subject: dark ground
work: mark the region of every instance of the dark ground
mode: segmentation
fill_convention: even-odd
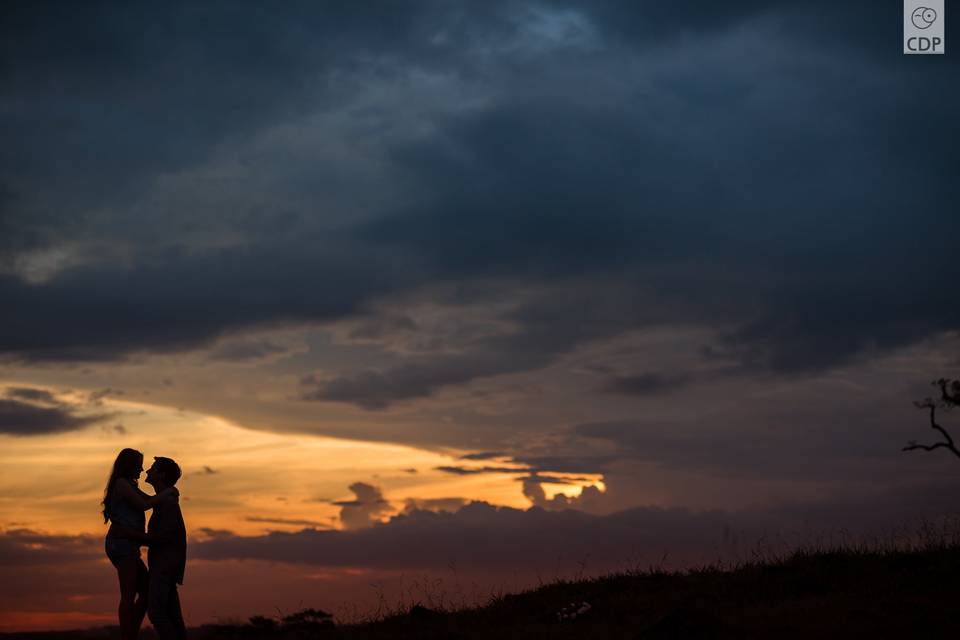
[[[190,640],[297,640],[307,638],[493,639],[569,638],[628,639],[783,638],[960,638],[960,545],[953,543],[909,551],[846,550],[840,551],[801,551],[776,562],[750,564],[729,570],[709,568],[681,573],[667,573],[654,570],[612,574],[591,580],[556,582],[531,591],[494,598],[484,607],[441,612],[416,605],[363,624],[333,626],[322,611],[306,610],[279,620],[254,616],[249,623],[234,625],[207,625],[190,630]],[[0,640],[100,640],[120,637],[115,627],[83,631],[0,634]],[[561,611],[580,608],[586,602],[590,609],[570,619],[560,619]],[[152,630],[146,627],[141,638],[153,638]]]

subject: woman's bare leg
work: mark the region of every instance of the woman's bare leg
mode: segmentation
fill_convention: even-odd
[[[136,598],[146,571],[142,561],[139,557],[119,559],[116,564],[120,586],[121,596],[118,608],[118,616],[121,634],[121,640],[136,640],[143,617],[143,613],[138,613],[138,604]]]
[[[137,638],[148,608],[148,588],[149,582],[147,569],[142,560],[139,560],[137,595],[137,599],[135,604],[134,615],[131,621],[131,628],[133,631],[133,638]]]

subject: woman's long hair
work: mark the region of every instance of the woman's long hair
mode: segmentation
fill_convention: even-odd
[[[139,475],[140,468],[143,463],[143,454],[135,449],[127,448],[123,448],[119,453],[115,461],[105,489],[102,503],[103,507],[104,524],[110,519],[110,509],[115,482],[116,478],[124,478],[135,480]]]

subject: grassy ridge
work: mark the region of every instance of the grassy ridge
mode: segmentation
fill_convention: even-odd
[[[305,610],[278,620],[256,616],[245,624],[205,625],[191,630],[190,640],[302,640],[307,638],[396,639],[462,639],[489,638],[499,640],[541,638],[663,639],[730,638],[960,638],[960,545],[953,542],[906,550],[883,550],[860,548],[805,550],[771,561],[747,563],[729,569],[710,567],[684,572],[628,571],[580,581],[558,581],[527,592],[493,597],[486,605],[456,610],[433,610],[416,603],[359,624],[334,625],[323,611]],[[4,640],[88,640],[97,636],[91,631],[6,634]],[[107,635],[119,636],[114,628]],[[153,636],[148,627],[143,636]]]
[[[682,573],[630,572],[577,582],[558,582],[535,590],[499,598],[483,607],[447,613],[414,609],[362,625],[339,628],[334,635],[346,638],[605,638],[960,638],[960,618],[955,610],[960,600],[960,546],[909,552],[830,551],[798,552],[780,562],[742,566],[731,571],[710,568]],[[590,609],[572,619],[559,619],[558,613],[584,602]]]

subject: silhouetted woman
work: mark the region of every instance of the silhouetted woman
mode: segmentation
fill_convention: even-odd
[[[122,640],[136,640],[147,608],[147,570],[141,558],[140,543],[131,536],[135,533],[142,534],[145,530],[145,512],[167,497],[179,495],[176,488],[168,489],[155,496],[150,496],[139,489],[137,482],[143,470],[143,453],[126,447],[118,454],[104,492],[103,505],[104,522],[111,522],[105,541],[105,553],[117,570],[121,594],[118,613]]]

